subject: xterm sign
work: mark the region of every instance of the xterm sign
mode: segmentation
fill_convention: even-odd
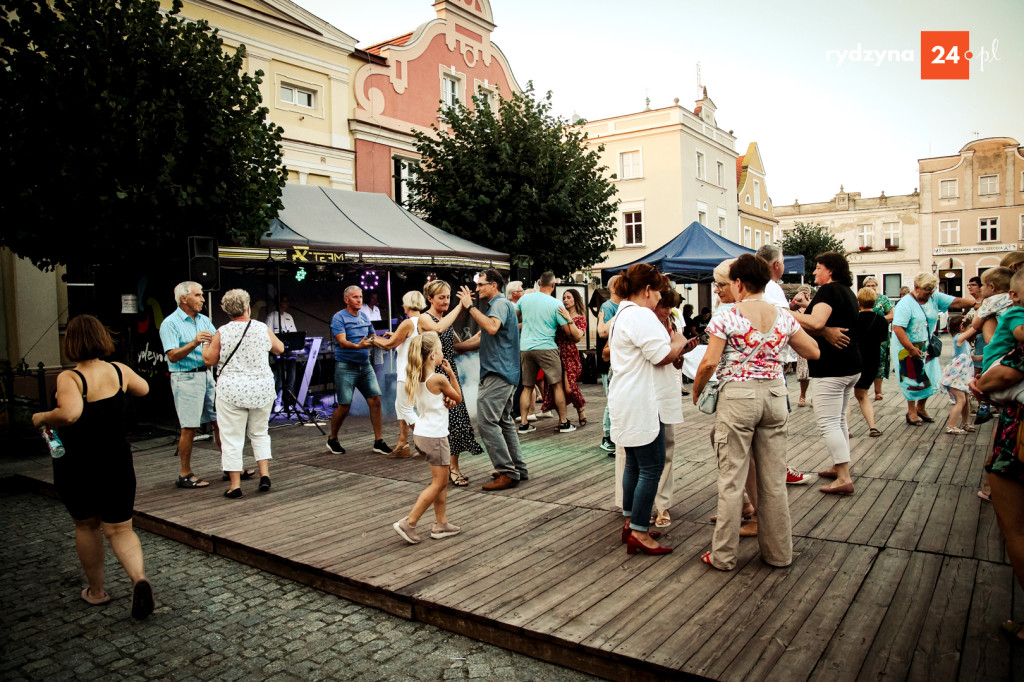
[[[937,256],[982,253],[1007,252],[1017,250],[1017,244],[994,244],[990,245],[958,246],[937,247],[933,251],[933,255]]]
[[[345,260],[345,253],[322,251],[315,251],[305,247],[300,247],[296,246],[291,254],[291,260],[295,262],[322,262],[326,263],[341,262]]]

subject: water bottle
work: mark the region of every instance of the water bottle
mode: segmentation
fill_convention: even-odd
[[[65,448],[57,433],[48,426],[42,426],[41,431],[42,435],[48,446],[52,458],[56,459],[65,455]]]

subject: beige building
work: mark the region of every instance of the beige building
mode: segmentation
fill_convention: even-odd
[[[736,241],[745,246],[756,250],[763,244],[773,243],[775,239],[775,229],[778,221],[774,216],[772,203],[768,193],[764,165],[756,142],[750,142],[745,155],[738,157],[736,167],[738,194],[738,219],[739,227]]]
[[[662,246],[695,221],[734,241],[741,239],[736,206],[736,137],[717,126],[715,106],[705,91],[692,112],[678,105],[628,114],[587,122],[583,127],[591,147],[604,146],[601,158],[618,190],[616,197],[619,201],[615,248],[597,268],[618,266],[640,258]]]
[[[1009,136],[979,140],[966,145],[956,155],[919,160],[922,232],[928,239],[925,247],[929,264],[939,276],[941,289],[951,294],[960,295],[968,279],[997,264],[1008,253],[1020,249],[1024,240],[1024,156],[1019,142]]]
[[[830,201],[774,207],[774,215],[778,220],[778,233],[780,239],[799,222],[824,225],[844,243],[857,289],[866,276],[874,276],[887,296],[898,299],[900,286],[910,284],[917,273],[930,267],[931,260],[927,253],[929,238],[922,233],[920,222],[921,201],[918,192],[906,195],[886,196],[883,191],[878,197],[863,198],[859,192],[848,193],[841,186],[839,191]]]

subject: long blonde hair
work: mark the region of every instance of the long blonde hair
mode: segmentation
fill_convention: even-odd
[[[432,331],[419,334],[409,340],[408,357],[405,391],[410,405],[415,406],[416,400],[422,380],[422,372],[427,359],[442,346],[437,333]]]

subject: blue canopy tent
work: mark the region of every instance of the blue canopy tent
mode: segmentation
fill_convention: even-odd
[[[674,281],[696,283],[713,281],[712,270],[724,260],[737,257],[743,254],[752,254],[756,251],[735,243],[713,232],[697,222],[693,222],[668,243],[651,253],[630,263],[602,270],[602,279],[606,282],[613,275],[623,271],[635,263],[649,263]],[[785,272],[789,274],[804,274],[804,257],[800,255],[784,256]]]

